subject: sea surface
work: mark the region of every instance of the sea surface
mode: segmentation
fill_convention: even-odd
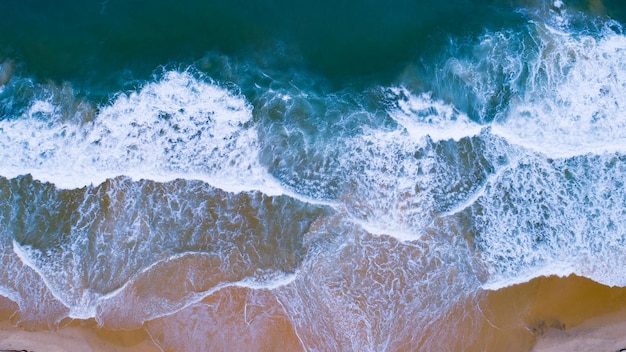
[[[23,327],[56,329],[66,319],[91,319],[110,329],[144,328],[165,351],[271,349],[268,336],[286,343],[284,350],[341,351],[444,350],[490,343],[480,333],[486,317],[479,303],[484,292],[495,292],[542,277],[575,275],[608,286],[626,287],[626,5],[620,0],[591,1],[493,0],[408,1],[280,0],[80,1],[0,0],[0,295],[19,307],[12,319]]]

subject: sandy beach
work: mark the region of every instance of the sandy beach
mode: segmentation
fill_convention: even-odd
[[[15,313],[18,308],[17,304],[8,299],[0,296],[0,351],[23,350],[31,352],[64,352],[68,351],[91,352],[105,351],[124,352],[136,351],[143,352],[154,352],[161,351],[143,328],[130,331],[115,331],[99,328],[94,320],[64,320],[56,331],[51,331],[43,326],[34,331],[27,330],[19,326],[19,322],[15,322]]]
[[[534,352],[581,351],[605,351],[609,352],[626,351],[626,312],[620,312],[590,319],[582,324],[571,329],[564,330],[552,329],[548,330],[538,341],[533,350]]]
[[[476,350],[482,350],[479,346],[487,346],[487,350],[528,351],[570,351],[572,346],[585,346],[580,351],[611,351],[626,347],[622,342],[626,341],[623,337],[626,326],[626,289],[619,287],[609,287],[576,275],[565,277],[539,277],[525,283],[508,287],[495,291],[488,291],[479,303],[487,322],[482,329],[481,338],[485,341],[478,341]],[[599,349],[590,348],[597,345]]]
[[[85,327],[75,324],[54,331],[26,331],[13,325],[7,321],[2,321],[0,325],[0,351],[9,350],[26,350],[30,352],[37,352],[41,351],[54,352],[79,351],[91,351],[95,352],[102,351],[128,352],[132,351],[149,352],[161,351],[151,340],[143,329],[135,331],[109,331],[102,329]]]
[[[1,322],[0,327],[0,351],[13,350],[26,350],[30,352],[42,351],[55,352],[78,351],[147,351],[161,351],[155,344],[148,340],[136,341],[126,338],[124,332],[108,332],[106,337],[96,334],[91,329],[78,327],[66,327],[55,332],[45,331],[30,332],[19,329],[6,322]],[[556,329],[548,329],[538,340],[532,351],[537,352],[576,351],[619,351],[626,347],[626,314],[621,314],[595,318],[571,329],[562,330]]]

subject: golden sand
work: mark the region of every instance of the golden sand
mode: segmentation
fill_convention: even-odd
[[[485,292],[480,304],[491,329],[487,328],[480,334],[487,339],[481,345],[488,346],[487,350],[529,351],[537,344],[539,348],[544,345],[544,340],[553,340],[553,335],[585,338],[577,327],[584,323],[596,325],[598,329],[610,329],[610,325],[599,324],[605,315],[612,315],[612,323],[626,322],[626,288],[605,286],[588,279],[573,275],[564,278],[556,277],[540,277],[523,284],[512,286],[496,291]]]
[[[602,351],[614,352],[626,350],[626,312],[621,311],[619,312],[605,315],[593,318],[571,329],[561,330],[552,329],[546,332],[538,342],[533,350],[535,352],[546,352],[569,351],[573,352]]]

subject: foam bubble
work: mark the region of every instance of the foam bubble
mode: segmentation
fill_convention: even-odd
[[[529,73],[525,92],[512,100],[506,117],[494,124],[493,132],[504,137],[511,142],[540,152],[551,157],[568,157],[590,153],[598,154],[626,151],[626,86],[626,37],[607,29],[600,38],[595,38],[589,35],[577,35],[567,32],[553,31],[543,25],[537,25],[535,38],[539,43],[537,55],[528,65]]]
[[[251,124],[252,110],[244,98],[217,85],[197,78],[188,72],[169,71],[159,80],[145,85],[137,91],[118,95],[111,103],[100,108],[93,120],[79,122],[63,119],[63,106],[56,105],[52,98],[34,100],[21,117],[0,121],[0,152],[4,161],[0,173],[8,178],[29,172],[39,180],[51,182],[62,188],[72,188],[101,183],[106,179],[121,175],[164,181],[180,178],[200,179],[227,190],[236,191],[262,189],[270,194],[281,194],[282,190],[259,163],[257,133]]]
[[[303,264],[301,272],[294,282],[276,290],[277,296],[296,328],[299,337],[306,349],[321,350],[351,350],[368,351],[399,350],[415,348],[420,344],[413,339],[416,331],[420,332],[419,339],[426,335],[425,331],[440,324],[447,309],[463,298],[465,292],[473,291],[477,285],[474,276],[468,274],[468,261],[471,257],[462,242],[450,243],[443,238],[433,239],[424,237],[421,241],[401,242],[389,236],[373,236],[354,229],[352,225],[327,218],[311,235],[313,240],[311,253]]]
[[[286,196],[270,197],[259,192],[233,194],[212,187],[200,181],[178,180],[166,183],[143,180],[135,182],[127,178],[111,179],[99,186],[70,190],[57,190],[50,184],[42,184],[27,176],[9,180],[0,177],[0,208],[12,216],[0,216],[3,226],[0,235],[0,258],[5,258],[6,271],[0,275],[1,291],[19,304],[25,312],[39,308],[20,304],[43,296],[57,304],[50,304],[51,311],[62,305],[69,317],[85,319],[95,317],[102,323],[123,327],[136,326],[144,321],[181,309],[226,286],[271,289],[287,284],[293,280],[304,252],[301,237],[313,220],[331,210],[297,201]],[[144,302],[130,307],[128,302]]]
[[[625,260],[626,241],[623,203],[626,195],[623,189],[623,181],[626,170],[625,157],[617,155],[587,156],[549,161],[531,156],[523,156],[516,166],[506,171],[490,186],[479,200],[465,211],[465,215],[474,221],[465,230],[474,235],[473,242],[482,259],[489,266],[490,277],[484,285],[488,288],[495,288],[526,281],[536,276],[554,274],[563,276],[574,273],[608,285],[626,285],[626,277],[623,272],[613,269]]]
[[[344,167],[351,172],[346,176],[351,182],[350,187],[341,200],[350,218],[372,233],[390,235],[402,240],[413,240],[420,237],[425,229],[433,225],[439,217],[459,211],[477,199],[491,181],[510,165],[510,148],[505,140],[490,135],[486,130],[475,136],[462,138],[457,141],[451,139],[436,141],[428,139],[415,139],[401,127],[396,130],[389,131],[371,130],[348,143],[349,153],[344,162]]]
[[[164,350],[188,351],[201,350],[205,351],[218,350],[235,350],[242,351],[251,350],[274,351],[302,351],[303,347],[297,337],[290,322],[273,293],[268,290],[255,290],[231,287],[222,289],[202,301],[173,314],[147,322],[146,328],[157,344]]]
[[[438,141],[435,145],[457,148],[455,152],[431,155],[450,155],[448,159],[440,159],[432,165],[449,165],[423,185],[433,194],[436,221],[429,223],[435,228],[465,237],[487,271],[483,287],[492,289],[527,281],[537,276],[578,274],[608,285],[626,285],[626,277],[615,269],[624,260],[623,181],[625,174],[623,155],[626,151],[626,101],[626,39],[617,23],[610,21],[599,27],[574,28],[567,13],[551,14],[564,20],[535,17],[526,25],[527,33],[514,31],[488,32],[469,48],[454,45],[451,50],[456,56],[446,60],[442,72],[452,79],[437,91],[438,95],[448,97],[459,106],[470,105],[472,118],[486,126],[477,137],[462,138],[453,143]],[[446,182],[433,181],[439,179],[455,179],[449,175],[467,154],[480,161],[482,176],[469,183],[480,186],[459,196],[460,187],[447,187],[444,197],[438,197],[437,187],[446,187]],[[469,140],[480,141],[481,147],[463,151],[459,146]],[[461,180],[470,180],[475,172],[459,167]],[[443,208],[435,206],[442,202],[453,205]]]
[[[434,141],[453,139],[457,140],[466,137],[475,135],[480,133],[482,127],[478,124],[471,121],[466,114],[461,113],[452,105],[433,99],[431,94],[427,93],[423,93],[418,95],[412,94],[407,88],[401,87],[390,88],[390,98],[395,101],[396,108],[390,110],[391,117],[403,127],[404,127],[412,138],[417,140],[425,138],[427,136]]]
[[[472,119],[490,127],[492,133],[504,137],[508,141],[553,158],[602,153],[623,152],[626,144],[626,103],[623,98],[626,94],[626,39],[618,23],[609,21],[599,26],[595,24],[589,25],[583,31],[566,21],[570,14],[532,15],[525,32],[506,30],[485,33],[470,48],[463,44],[452,45],[451,54],[437,75],[444,75],[444,82],[437,76],[435,87],[437,95],[449,98],[461,109],[466,108]],[[555,25],[551,20],[556,16],[563,16],[565,22]],[[446,133],[453,133],[449,128]]]

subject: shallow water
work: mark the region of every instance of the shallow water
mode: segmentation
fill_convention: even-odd
[[[280,341],[305,350],[428,350],[501,346],[499,341],[520,341],[518,350],[528,350],[543,327],[581,321],[558,310],[557,318],[543,317],[552,308],[523,298],[534,282],[547,282],[544,296],[555,295],[561,288],[543,277],[576,275],[594,281],[578,285],[578,278],[568,279],[580,294],[593,285],[625,287],[626,197],[623,186],[626,173],[626,39],[622,27],[625,9],[619,2],[459,1],[438,5],[398,1],[383,5],[291,2],[191,2],[185,5],[108,1],[77,4],[9,1],[0,4],[0,12],[13,14],[0,25],[0,252],[0,294],[20,308],[12,320],[27,328],[56,328],[67,318],[94,320],[107,329],[143,329],[165,350],[249,348],[274,351]],[[533,312],[510,310],[498,301],[511,292]],[[495,321],[506,315],[521,317],[501,329]]]

